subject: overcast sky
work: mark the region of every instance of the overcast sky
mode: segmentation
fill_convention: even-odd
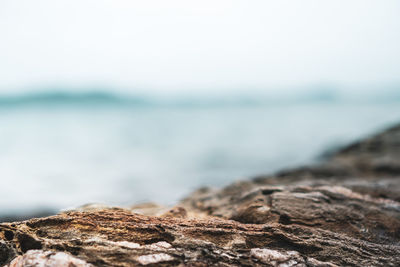
[[[316,0],[270,1],[203,0],[199,1],[153,0],[140,1],[130,0],[0,0],[0,88],[2,92],[30,90],[51,86],[73,88],[91,86],[98,86],[129,90],[171,91],[213,90],[217,91],[254,89],[266,91],[299,88],[321,84],[329,84],[347,87],[362,88],[387,84],[400,84],[400,0],[338,0],[326,1]]]

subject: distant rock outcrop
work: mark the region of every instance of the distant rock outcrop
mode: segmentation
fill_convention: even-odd
[[[168,209],[154,205],[140,205],[128,209],[91,206],[49,217],[19,222],[0,224],[0,264],[13,266],[210,266],[399,266],[400,260],[400,125],[372,137],[339,150],[319,165],[283,171],[275,175],[257,177],[251,180],[238,182],[221,189],[201,188],[185,199],[176,207]]]

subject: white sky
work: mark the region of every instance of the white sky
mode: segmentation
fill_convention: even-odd
[[[400,0],[346,0],[316,1],[220,0],[183,1],[171,0],[147,0],[143,1],[127,0],[0,0],[0,88],[3,92],[20,90],[33,90],[45,86],[73,87],[98,85],[105,87],[162,91],[225,90],[248,89],[276,90],[283,87],[296,88],[318,84],[330,84],[360,88],[379,85],[400,83]]]

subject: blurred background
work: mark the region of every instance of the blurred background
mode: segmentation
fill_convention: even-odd
[[[200,186],[222,186],[237,180],[314,162],[326,151],[334,149],[400,121],[400,2],[396,0],[266,1],[205,0],[201,1],[47,0],[2,0],[0,8],[0,216],[58,210],[93,202],[114,205],[127,205],[147,201],[172,204]]]

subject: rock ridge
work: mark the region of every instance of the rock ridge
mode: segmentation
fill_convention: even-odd
[[[400,125],[345,147],[330,155],[320,164],[282,171],[274,175],[259,176],[249,180],[237,182],[221,189],[201,188],[180,202],[176,207],[166,208],[154,204],[138,205],[127,208],[96,206],[84,206],[78,209],[43,218],[0,224],[0,265],[14,266],[212,266],[399,266],[400,260]]]

